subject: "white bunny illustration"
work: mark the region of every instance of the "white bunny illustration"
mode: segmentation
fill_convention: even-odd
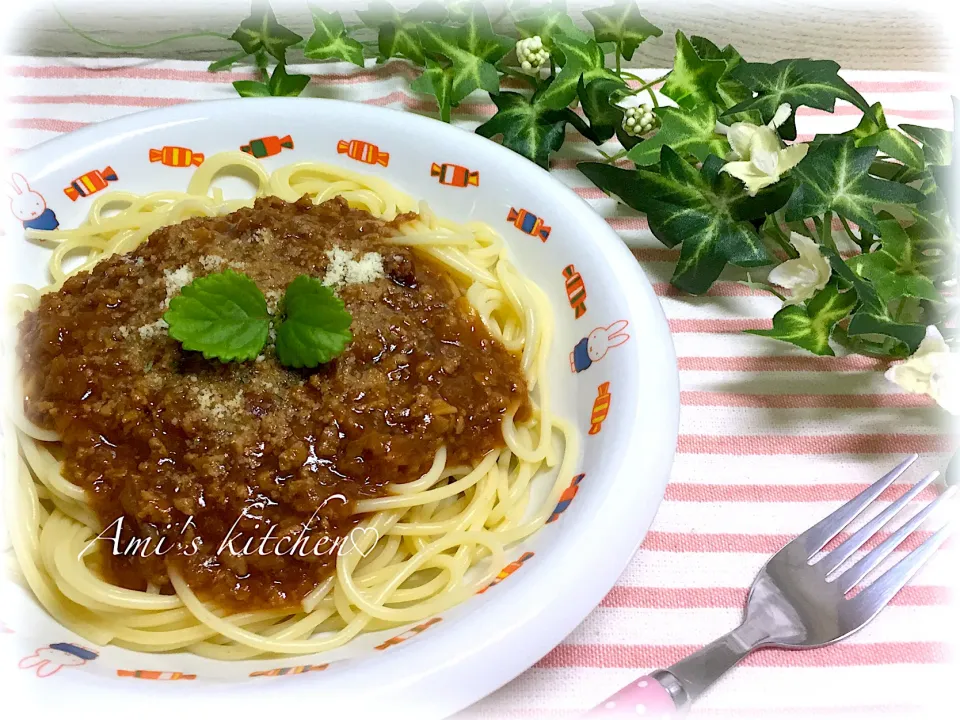
[[[572,372],[581,372],[587,369],[595,362],[603,358],[611,348],[624,344],[630,337],[624,332],[629,322],[625,320],[618,320],[609,326],[596,328],[586,337],[581,339],[570,354],[570,364]]]
[[[45,678],[55,674],[63,667],[79,666],[98,657],[98,653],[85,647],[69,643],[56,643],[38,649],[35,654],[24,658],[19,663],[19,668],[24,669],[35,668],[36,675],[41,678]]]
[[[24,228],[51,230],[58,228],[59,223],[53,210],[47,207],[44,197],[38,192],[32,189],[22,174],[14,173],[11,177],[12,188],[7,189],[6,194],[10,200],[11,210],[14,216],[23,223]]]

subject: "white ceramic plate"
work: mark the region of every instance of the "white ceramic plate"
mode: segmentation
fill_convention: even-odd
[[[206,706],[218,710],[225,693],[251,711],[259,706],[321,709],[326,717],[442,717],[473,703],[528,668],[560,642],[606,595],[642,540],[661,500],[675,446],[679,407],[676,363],[668,328],[653,290],[624,244],[589,206],[545,171],[508,150],[479,136],[415,115],[344,102],[308,99],[240,99],[190,104],[127,116],[69,134],[13,157],[3,183],[19,172],[63,227],[73,227],[87,214],[90,196],[73,200],[63,191],[78,177],[112,168],[109,188],[142,193],[162,189],[184,189],[193,170],[150,162],[150,150],[179,146],[207,156],[269,136],[290,137],[293,145],[262,161],[270,168],[309,158],[381,176],[452,220],[484,220],[505,235],[519,269],[546,291],[552,303],[557,326],[549,371],[558,413],[573,419],[583,436],[579,491],[560,517],[508,553],[511,560],[529,551],[535,554],[499,585],[442,615],[443,621],[382,652],[374,647],[399,631],[362,636],[340,651],[301,658],[223,663],[181,654],[147,655],[111,647],[97,648],[54,623],[25,591],[5,578],[0,588],[0,643],[3,653],[2,686],[31,694],[44,706],[85,707],[95,696],[150,711],[153,697],[187,702],[194,716]],[[14,282],[45,284],[47,249],[26,241],[13,205],[0,208],[5,223],[4,260]],[[571,368],[571,353],[582,337],[623,320],[630,339],[587,367]],[[37,672],[38,662],[21,661],[56,643],[75,643],[92,649],[97,657],[50,674]],[[458,165],[479,173],[479,185],[446,185],[430,174],[432,163]],[[366,165],[337,149],[360,139],[389,154],[387,165]],[[577,318],[566,291],[564,269],[572,264],[586,288],[585,312]],[[610,410],[600,432],[589,436],[593,406],[603,383],[609,383]],[[120,670],[148,670],[196,674],[195,680],[167,682],[117,676]],[[330,663],[323,672],[263,676],[266,670]],[[527,226],[508,221],[511,210],[526,210]],[[538,217],[550,233],[527,234]],[[243,191],[228,179],[223,186],[228,195]],[[54,222],[48,211],[39,222]],[[56,658],[55,649],[40,654]]]

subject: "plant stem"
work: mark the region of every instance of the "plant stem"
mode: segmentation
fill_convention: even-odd
[[[841,223],[849,238],[859,247],[861,247],[861,239],[858,239],[852,230],[847,220],[841,216],[840,219]]]
[[[832,211],[826,211],[819,229],[820,231],[820,239],[821,243],[830,249],[839,254],[837,247],[832,236],[832,225],[833,215]]]
[[[550,76],[552,79],[555,75],[556,71],[555,61],[552,56],[550,59]]]
[[[617,42],[615,51],[616,55],[616,60],[615,58],[616,66],[616,71],[619,75],[622,69],[621,62],[621,43]]]
[[[266,53],[261,50],[255,54],[255,62],[261,77],[261,82],[265,83],[269,83],[269,75],[267,67],[268,61]]]
[[[171,41],[200,37],[215,37],[229,41],[230,37],[224,34],[211,31],[202,31],[180,34],[147,43],[132,45],[123,45],[106,42],[98,39],[86,33],[75,26],[64,16],[55,3],[53,8],[61,20],[71,31],[90,42],[103,47],[118,50],[137,50],[149,48]]]
[[[612,155],[608,155],[607,153],[602,150],[598,148],[598,150],[608,163],[612,163],[626,156],[629,152],[626,148]]]

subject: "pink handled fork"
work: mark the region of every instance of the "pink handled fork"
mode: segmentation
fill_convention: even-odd
[[[937,506],[955,493],[953,486],[930,502],[848,569],[837,575],[836,570],[869,540],[939,475],[932,472],[818,561],[810,561],[857,517],[918,458],[914,454],[836,511],[801,534],[773,556],[756,576],[749,594],[744,620],[738,628],[670,667],[637,679],[595,707],[588,716],[667,717],[696,701],[719,678],[753,650],[763,647],[806,649],[835,643],[858,631],[871,621],[934,553],[953,529],[949,520],[918,547],[849,600],[845,596],[927,519]]]

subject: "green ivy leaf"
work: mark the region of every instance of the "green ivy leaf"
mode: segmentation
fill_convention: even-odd
[[[556,45],[556,40],[561,37],[566,37],[577,41],[584,42],[590,39],[589,35],[576,26],[564,8],[555,6],[548,8],[536,8],[531,10],[521,19],[517,21],[516,28],[522,38],[540,36],[544,46],[551,54],[557,63],[563,64],[564,58],[561,49]]]
[[[700,56],[691,42],[679,29],[676,34],[676,53],[673,68],[661,89],[662,93],[676,102],[682,108],[695,108],[704,103],[724,104],[718,89],[720,80],[727,70],[727,62],[723,59],[707,59]]]
[[[437,100],[440,111],[441,121],[450,122],[451,118],[453,80],[454,78],[452,66],[442,64],[428,58],[426,69],[410,86],[413,91],[434,96]]]
[[[681,254],[671,282],[685,291],[697,294],[706,292],[727,263],[747,267],[769,264],[771,259],[753,224],[740,218],[740,205],[748,197],[742,185],[725,175],[708,169],[699,172],[665,144],[661,149],[660,172],[643,169],[628,170],[601,163],[581,163],[578,167],[593,183],[609,194],[618,196],[625,204],[646,214],[653,234],[668,247],[681,246]]]
[[[741,63],[732,70],[732,77],[758,95],[736,105],[725,112],[724,117],[751,110],[759,110],[765,123],[770,121],[781,104],[788,103],[794,110],[801,105],[833,112],[836,99],[846,100],[865,112],[870,108],[861,95],[838,75],[839,65],[830,60],[789,59],[770,64],[760,63]]]
[[[821,247],[824,255],[828,257],[835,275],[853,287],[860,301],[860,306],[854,313],[846,330],[848,335],[865,335],[878,334],[894,338],[906,347],[906,352],[897,352],[901,355],[910,354],[916,351],[925,334],[925,326],[898,322],[889,314],[886,303],[882,300],[871,282],[859,275],[833,251]]]
[[[730,151],[730,146],[725,136],[716,133],[717,109],[712,103],[702,103],[688,110],[679,108],[663,107],[657,108],[653,111],[661,120],[661,127],[655,135],[637,145],[626,156],[638,166],[646,166],[656,164],[660,159],[660,148],[666,144],[678,153],[692,155],[702,162],[711,154],[722,157]]]
[[[297,368],[313,368],[328,362],[342,353],[353,337],[349,329],[352,322],[352,316],[345,308],[343,301],[317,279],[306,275],[299,275],[287,288],[281,302],[281,321],[276,330],[276,354],[282,365]]]
[[[361,43],[347,35],[344,24],[339,12],[328,12],[314,5],[310,5],[315,31],[308,40],[304,50],[304,56],[310,59],[323,60],[334,58],[345,60],[361,67],[364,67],[363,48]]]
[[[405,58],[420,66],[425,66],[425,58],[418,31],[419,26],[425,22],[441,22],[447,15],[445,8],[438,2],[431,0],[422,3],[407,13],[401,14],[390,4],[381,0],[373,0],[366,10],[357,10],[358,17],[367,27],[378,29],[378,63],[394,57]]]
[[[542,103],[549,108],[557,110],[565,108],[576,98],[579,85],[582,81],[585,86],[598,79],[607,79],[625,86],[622,80],[614,73],[605,67],[603,51],[595,40],[591,39],[581,41],[565,36],[559,36],[555,41],[558,48],[562,51],[565,64],[560,72],[542,95]]]
[[[917,170],[923,170],[925,165],[924,158],[921,148],[904,134],[888,126],[881,104],[877,102],[870,106],[864,113],[857,127],[842,134],[854,138],[857,147],[874,146],[878,147],[880,151],[908,166]]]
[[[242,97],[269,97],[271,94],[270,89],[268,84],[257,81],[245,80],[235,81],[232,84],[238,94]]]
[[[598,78],[587,84],[583,83],[582,78],[578,89],[578,96],[585,115],[590,122],[589,133],[588,137],[595,143],[599,144],[611,138],[622,124],[624,111],[611,101],[612,94],[623,87],[621,82],[607,78]]]
[[[708,39],[698,36],[691,36],[690,42],[699,57],[705,60],[717,60],[725,62],[725,69],[716,86],[718,94],[722,102],[717,104],[719,110],[726,110],[747,99],[753,97],[753,93],[741,83],[732,77],[731,71],[743,61],[742,56],[733,46],[728,44],[722,50]],[[725,119],[725,124],[731,124],[735,122],[749,122],[756,125],[764,124],[759,111],[750,111],[730,116]]]
[[[848,261],[848,265],[859,275],[871,281],[880,297],[886,303],[904,297],[912,297],[942,303],[942,297],[931,280],[925,276],[920,263],[926,259],[915,246],[914,241],[896,219],[886,219],[879,222],[881,239],[881,246],[872,252],[855,256]]]
[[[542,93],[535,94],[529,101],[525,96],[510,91],[491,96],[498,109],[495,115],[476,129],[477,134],[489,138],[502,134],[502,144],[547,169],[550,153],[559,150],[565,140],[565,126],[576,115],[568,109],[556,110],[547,107],[542,100]]]
[[[900,129],[911,137],[921,143],[924,156],[927,163],[931,165],[950,165],[952,161],[951,138],[951,133],[945,130],[925,127],[908,124],[900,124]]]
[[[241,97],[299,96],[311,80],[309,75],[287,74],[284,64],[277,64],[270,78],[268,83],[253,81],[236,81],[232,84]]]
[[[488,17],[482,6],[478,4],[472,6],[471,13],[466,24],[457,29],[434,23],[423,23],[419,29],[420,41],[425,51],[447,58],[451,63],[452,70],[451,103],[455,105],[476,89],[482,89],[494,95],[499,92],[500,76],[494,64],[502,58],[514,44],[511,39],[494,33]]]
[[[749,334],[770,337],[787,342],[821,356],[831,356],[835,354],[828,341],[836,324],[848,316],[858,302],[857,294],[853,291],[841,292],[835,283],[830,283],[807,302],[805,307],[798,305],[787,305],[774,315],[772,330],[747,330]]]
[[[874,233],[879,233],[878,221],[873,206],[882,203],[915,204],[923,200],[923,194],[911,187],[869,176],[869,169],[877,153],[877,147],[856,148],[852,137],[828,136],[812,147],[804,159],[791,172],[797,183],[794,192],[787,204],[785,215],[786,221],[795,221],[816,216],[832,211]]]
[[[593,27],[596,42],[615,42],[625,60],[631,60],[638,46],[649,38],[662,36],[662,30],[649,22],[642,16],[638,7],[633,0],[627,0],[623,2],[595,10],[585,10],[583,15]]]
[[[285,63],[285,52],[287,48],[301,41],[302,37],[282,25],[278,22],[273,10],[268,2],[260,2],[253,0],[251,7],[251,13],[232,34],[230,39],[236,41],[247,54],[254,54],[263,49],[281,63]]]
[[[229,270],[198,278],[182,288],[181,293],[171,298],[169,310],[162,317],[169,326],[168,334],[180,342],[185,350],[202,352],[205,359],[218,359],[223,362],[252,360],[259,355],[267,340],[270,323],[265,297],[249,276]]]

